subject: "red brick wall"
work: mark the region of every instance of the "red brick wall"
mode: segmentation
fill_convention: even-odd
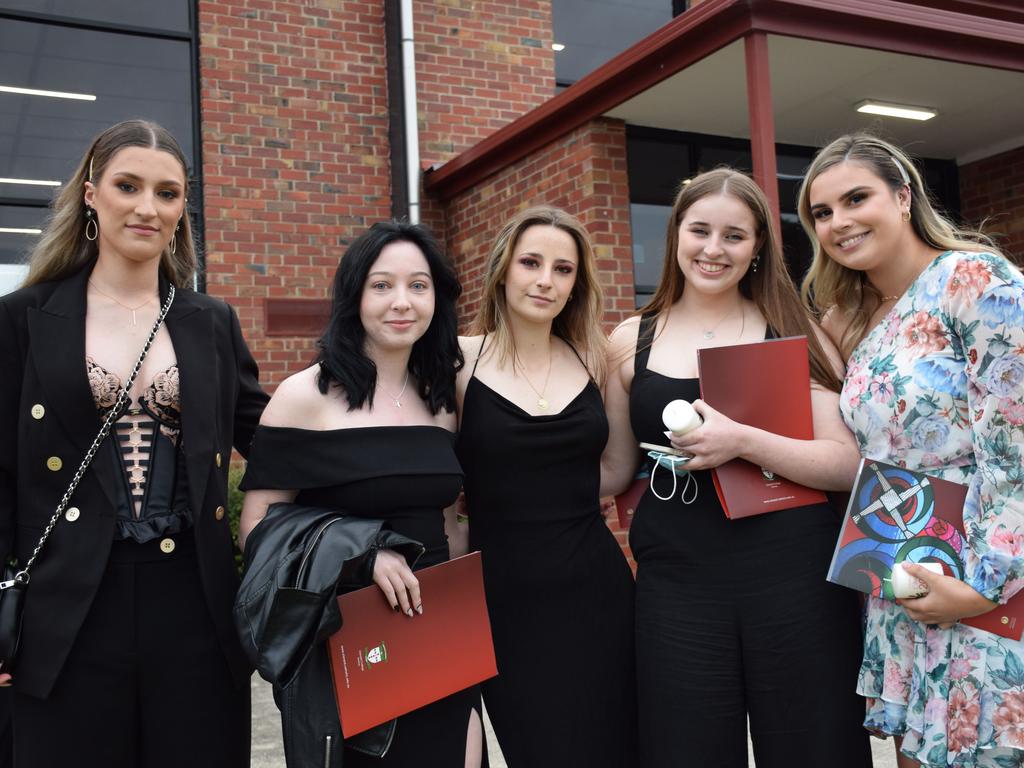
[[[261,382],[271,386],[308,364],[313,352],[313,338],[264,337],[263,302],[265,297],[325,298],[345,243],[367,225],[390,216],[389,157],[382,0],[328,2],[251,0],[245,3],[222,0],[199,0],[201,97],[208,291],[237,307],[246,336],[261,367]]]
[[[439,0],[414,3],[421,156],[424,167],[448,160],[553,96],[555,92],[554,53],[550,47],[552,40],[551,3],[546,0]]]
[[[1024,264],[1024,146],[1017,149],[974,162],[960,167],[961,216],[971,227],[985,223],[984,230],[997,241],[1007,255],[1019,264]]]

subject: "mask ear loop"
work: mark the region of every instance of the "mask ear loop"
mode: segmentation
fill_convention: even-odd
[[[657,469],[661,466],[661,459],[666,458],[670,460],[677,458],[668,456],[664,454],[656,454],[655,459],[654,466],[651,470],[649,483],[651,492],[661,501],[667,501],[673,498],[677,489],[677,477],[676,472],[672,471],[673,488],[667,496],[660,495],[655,488],[654,481]]]
[[[675,497],[678,486],[678,475],[675,469],[676,465],[687,460],[682,457],[658,453],[655,457],[655,465],[651,470],[649,483],[651,491],[658,500],[667,501]],[[660,495],[654,487],[654,478],[662,459],[672,462],[672,473],[673,487],[667,496]],[[699,489],[696,481],[691,472],[686,472],[686,478],[680,498],[683,504],[690,505],[696,501]],[[687,500],[687,494],[692,489],[692,496]]]

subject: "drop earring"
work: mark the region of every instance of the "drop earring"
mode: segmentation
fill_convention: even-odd
[[[181,227],[180,220],[173,233],[169,246],[169,252],[172,257],[176,254],[177,236],[180,231]]]
[[[85,215],[86,221],[84,234],[87,240],[92,241],[96,240],[98,236],[98,226],[93,208],[87,205],[85,209]],[[90,237],[90,224],[92,228]]]
[[[752,272],[755,273],[757,272],[760,260],[760,256],[758,255],[753,258],[752,264]]]

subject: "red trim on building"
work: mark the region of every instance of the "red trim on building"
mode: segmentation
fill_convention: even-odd
[[[944,7],[966,9],[971,3],[940,0],[937,8],[890,0],[705,0],[561,93],[425,176],[425,187],[441,200],[448,200],[504,167],[524,157],[752,31],[811,39],[1024,72],[1024,24],[1005,21],[1006,8],[988,2],[1000,18],[974,16]]]

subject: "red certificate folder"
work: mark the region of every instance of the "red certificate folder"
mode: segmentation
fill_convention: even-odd
[[[496,665],[484,592],[480,552],[476,552],[416,572],[423,599],[423,614],[412,617],[393,611],[376,584],[338,597],[344,626],[327,641],[343,736],[351,736],[497,675]]]
[[[968,546],[961,518],[967,491],[965,486],[878,461],[862,459],[828,576],[829,581],[881,598],[894,599],[890,580],[893,565],[898,562],[936,562],[942,565],[945,574],[962,579],[964,575],[963,558]],[[1020,641],[1024,633],[1024,591],[988,613],[960,620],[964,624]]]
[[[733,420],[783,436],[799,439],[813,439],[813,434],[807,342],[805,337],[791,337],[747,344],[701,349],[697,350],[701,397],[709,405]],[[824,492],[808,488],[773,474],[742,459],[735,459],[711,471],[715,487],[727,518],[734,519],[827,501]]]

